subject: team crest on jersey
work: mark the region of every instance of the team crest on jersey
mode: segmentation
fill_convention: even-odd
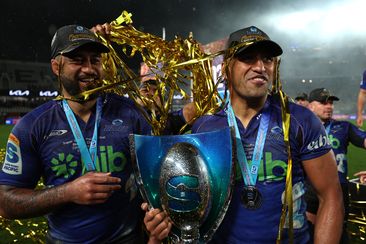
[[[111,132],[121,132],[129,128],[127,126],[123,126],[123,122],[124,123],[122,119],[116,119],[112,121],[111,125],[106,125],[104,129],[104,131]]]
[[[116,119],[112,121],[112,124],[116,126],[119,126],[123,124],[123,120],[121,119]]]
[[[7,144],[6,154],[4,163],[2,169],[3,172],[9,174],[14,175],[18,175],[22,174],[22,160],[20,148],[20,143],[18,139],[15,135],[11,133],[9,136]]]

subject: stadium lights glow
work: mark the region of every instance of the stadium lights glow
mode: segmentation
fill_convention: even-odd
[[[333,38],[342,37],[346,38],[352,36],[356,36],[358,37],[366,34],[366,26],[364,23],[364,11],[366,8],[366,1],[362,0],[356,0],[340,1],[335,0],[327,3],[318,2],[316,6],[310,6],[298,11],[293,11],[286,14],[283,10],[281,13],[270,14],[268,17],[268,22],[272,26],[280,31],[290,34],[297,34],[305,38],[321,39],[326,39],[330,40]]]
[[[313,82],[312,79],[307,80],[303,79],[300,81],[303,83],[312,83]]]

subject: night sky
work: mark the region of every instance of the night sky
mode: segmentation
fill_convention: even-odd
[[[50,43],[55,30],[63,25],[76,24],[91,27],[99,23],[111,22],[119,16],[124,9],[133,14],[133,26],[139,30],[162,37],[162,31],[165,27],[167,40],[172,40],[176,34],[186,39],[191,31],[195,39],[204,44],[227,37],[232,32],[247,26],[255,25],[266,32],[269,36],[283,47],[284,51],[281,64],[281,75],[290,95],[295,95],[298,90],[308,92],[315,87],[327,87],[335,91],[343,91],[345,83],[350,90],[345,94],[338,94],[342,99],[350,101],[349,110],[353,110],[355,103],[355,96],[362,73],[366,66],[366,28],[363,11],[366,7],[366,1],[360,0],[257,0],[253,1],[241,0],[83,0],[0,0],[0,7],[3,12],[0,16],[2,29],[0,37],[0,59],[49,63],[50,57]]]

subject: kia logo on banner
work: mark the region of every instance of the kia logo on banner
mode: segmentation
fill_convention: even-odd
[[[40,97],[44,97],[44,96],[48,97],[57,96],[58,94],[58,92],[56,91],[40,91],[39,94]]]
[[[23,90],[25,91],[19,90],[10,90],[9,92],[9,96],[28,96],[30,95],[30,91],[28,90]]]
[[[14,96],[31,97],[54,97],[58,96],[58,91],[52,90],[45,90],[35,91],[16,89],[18,90],[9,90],[8,93],[9,96]]]

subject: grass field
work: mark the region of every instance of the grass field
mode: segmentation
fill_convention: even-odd
[[[46,225],[45,220],[41,218],[26,220],[20,222],[12,221],[14,222],[6,221],[0,218],[0,243],[15,243],[15,242],[28,244],[35,243],[43,243],[43,241],[36,238],[42,234],[39,232],[40,226],[45,227]],[[366,150],[351,145],[349,146],[348,157],[349,177],[350,179],[354,178],[353,173],[363,170],[366,170]],[[2,149],[0,153],[4,152],[6,145],[7,138],[13,126],[5,125],[0,125],[0,149]],[[350,243],[362,243],[357,241],[353,241]],[[32,232],[31,230],[36,230],[36,232]],[[363,128],[366,129],[366,124]],[[14,233],[10,234],[12,230]],[[6,229],[6,227],[10,229]]]
[[[13,127],[12,125],[0,125],[0,148],[5,148],[8,136],[10,132]]]

